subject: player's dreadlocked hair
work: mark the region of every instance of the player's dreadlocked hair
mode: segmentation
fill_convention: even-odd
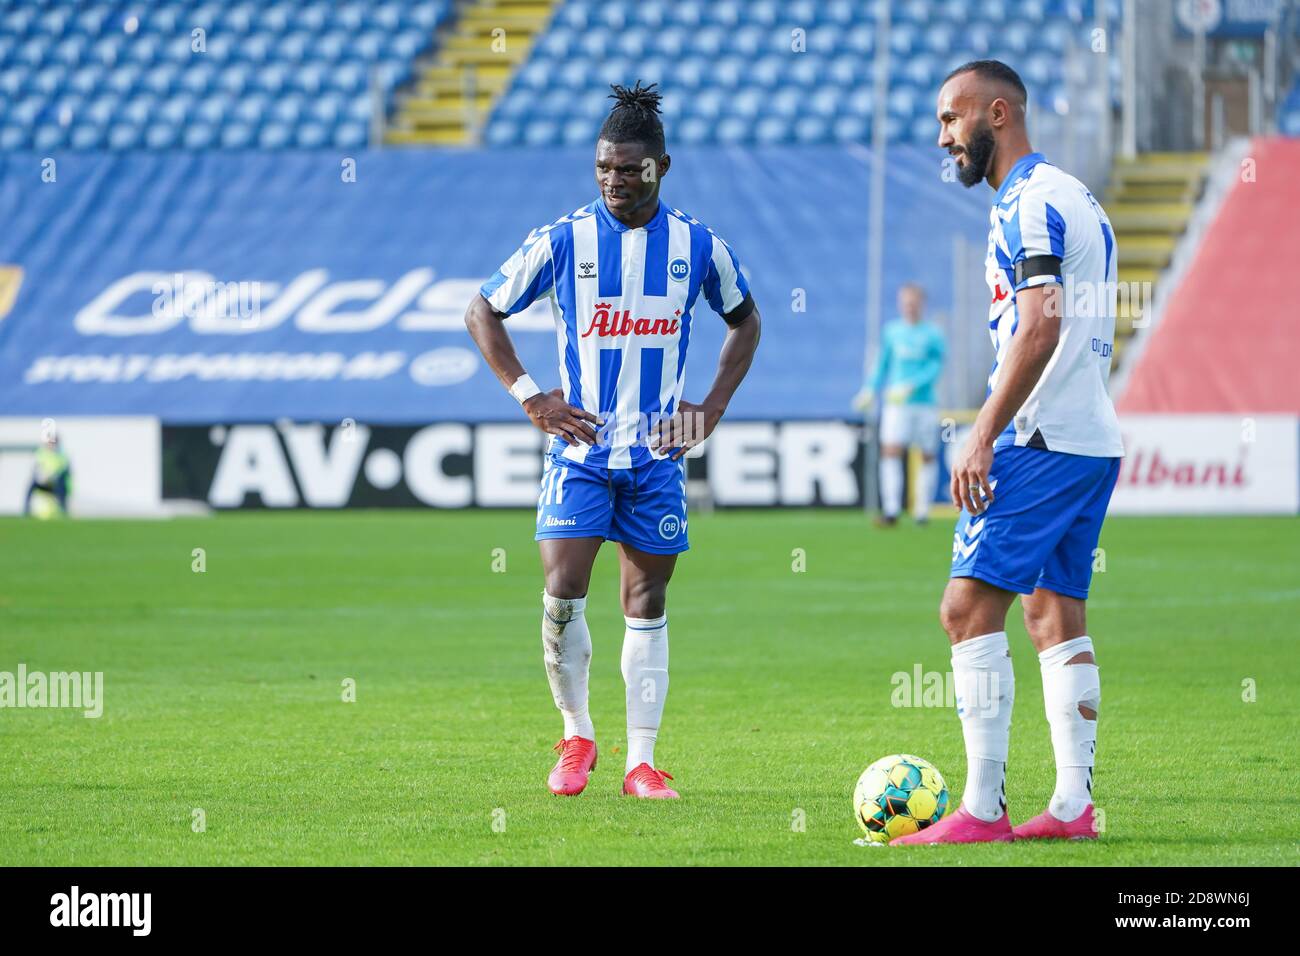
[[[635,86],[631,88],[616,84],[610,85],[613,91],[610,95],[616,102],[600,131],[600,138],[612,143],[638,142],[645,144],[649,152],[655,155],[662,155],[665,150],[664,130],[659,115],[659,109],[662,98],[654,83],[644,87],[638,79]]]

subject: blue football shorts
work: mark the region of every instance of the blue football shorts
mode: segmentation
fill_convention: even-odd
[[[988,481],[995,498],[982,515],[975,516],[963,508],[955,528],[950,578],[973,577],[1009,591],[1028,594],[1040,587],[1072,598],[1087,599],[1099,535],[1120,468],[1121,459],[1083,456],[1023,446],[996,447]]]
[[[593,536],[626,543],[642,551],[660,554],[675,554],[688,550],[685,460],[651,459],[631,468],[613,469],[569,461],[558,454],[546,455],[537,510],[536,540]]]

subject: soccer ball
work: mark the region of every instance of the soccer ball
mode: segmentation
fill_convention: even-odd
[[[30,502],[30,516],[37,520],[50,520],[62,517],[62,513],[58,503],[58,499],[53,495],[41,489],[37,489],[33,492]]]
[[[939,771],[924,759],[908,754],[896,754],[879,759],[866,768],[857,781],[854,796],[854,810],[856,818],[868,841],[884,844],[896,837],[917,832],[939,821],[948,810],[948,789]]]

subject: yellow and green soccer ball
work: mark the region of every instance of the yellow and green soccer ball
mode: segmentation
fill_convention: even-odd
[[[896,837],[917,832],[939,821],[948,810],[949,796],[945,782],[937,769],[924,759],[908,754],[895,754],[880,759],[868,766],[857,781],[854,797],[855,815],[869,842],[886,843]]]
[[[37,520],[53,520],[63,517],[63,513],[55,496],[41,489],[36,489],[32,494],[30,502],[30,516]]]

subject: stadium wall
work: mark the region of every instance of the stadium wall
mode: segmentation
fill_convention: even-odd
[[[0,286],[0,415],[42,419],[104,414],[145,417],[156,422],[163,502],[192,499],[217,507],[516,506],[535,502],[539,440],[481,359],[463,327],[464,308],[478,287],[529,233],[593,199],[590,150],[533,150],[166,154],[0,155]],[[708,223],[736,249],[764,315],[764,345],[713,446],[689,464],[720,504],[861,505],[862,423],[851,420],[851,399],[862,384],[869,149],[831,147],[701,148],[676,150],[664,198]],[[890,151],[886,303],[905,280],[924,280],[933,312],[951,312],[955,241],[935,242],[935,233],[983,247],[986,200],[943,179],[936,151],[902,147]],[[509,320],[521,357],[544,388],[557,384],[553,320],[545,304]],[[700,389],[710,380],[726,326],[701,305],[693,327],[687,380]],[[106,495],[119,478],[76,454],[77,488]],[[125,490],[118,504],[72,497],[77,513],[115,513],[136,507]],[[13,494],[0,507],[21,507]]]
[[[0,158],[0,421],[12,440],[0,461],[0,511],[18,511],[41,421],[57,421],[74,465],[74,513],[115,515],[167,510],[171,501],[194,500],[216,507],[531,506],[535,499],[541,440],[483,364],[462,326],[463,308],[478,286],[531,229],[589,201],[588,150],[459,152],[135,154],[72,154],[56,160],[20,153]],[[862,426],[847,408],[862,379],[869,152],[832,147],[750,150],[716,147],[679,151],[664,192],[667,200],[705,220],[736,247],[764,313],[764,345],[722,428],[688,466],[720,506],[862,506]],[[1163,424],[1157,416],[1124,416],[1131,455],[1114,502],[1117,512],[1297,512],[1296,419],[1267,418],[1249,442],[1225,422]],[[988,197],[944,181],[931,151],[900,148],[890,153],[886,296],[907,279],[922,278],[936,312],[952,308],[953,245],[936,235],[983,243]],[[524,361],[544,388],[556,384],[553,323],[548,310],[539,307],[509,320]],[[704,309],[696,322],[687,379],[700,389],[710,380],[725,326]],[[951,428],[947,450],[963,436]]]
[[[72,465],[70,510],[75,515],[102,517],[152,517],[163,513],[161,451],[161,435],[157,419],[139,416],[67,416],[56,419],[0,417],[0,514],[21,514],[31,480],[36,448],[45,437],[54,434]]]
[[[213,509],[386,507],[487,508],[533,507],[540,477],[543,435],[525,421],[399,425],[303,422],[167,425],[148,417],[80,416],[56,419],[73,471],[71,513],[86,517],[148,517]],[[1127,454],[1110,509],[1115,514],[1300,514],[1300,419],[1289,416],[1121,416]],[[727,421],[687,460],[688,477],[706,487],[710,501],[720,507],[862,507],[864,450],[861,422],[827,420]],[[0,515],[21,513],[37,445],[52,419],[0,418]],[[941,467],[964,438],[964,429],[950,429],[940,447]],[[937,488],[936,501],[946,502],[947,474]]]
[[[385,151],[342,157],[334,153],[74,154],[53,161],[25,153],[0,156],[0,265],[16,293],[0,328],[0,412],[35,416],[103,413],[159,416],[166,424],[353,420],[387,424],[512,420],[518,409],[486,368],[463,327],[464,308],[477,288],[531,231],[594,199],[590,150],[491,151]],[[860,384],[864,342],[868,168],[859,152],[836,147],[741,149],[680,149],[663,187],[665,200],[708,223],[736,249],[765,317],[765,344],[731,411],[743,418],[844,417]],[[887,304],[906,279],[925,279],[936,312],[951,308],[952,243],[935,242],[936,229],[983,244],[987,200],[941,179],[937,151],[901,148],[891,153]],[[543,387],[558,385],[553,324],[546,306],[510,319],[521,358]],[[687,376],[697,387],[709,382],[726,326],[703,306],[694,322]]]

